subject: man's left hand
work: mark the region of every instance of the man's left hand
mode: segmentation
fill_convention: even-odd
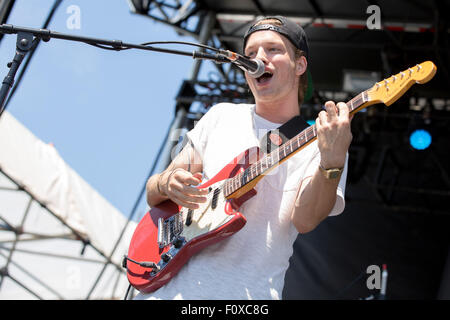
[[[334,168],[340,168],[344,167],[347,152],[352,139],[351,126],[351,120],[353,116],[350,116],[348,107],[343,101],[336,104],[331,101],[325,102],[325,109],[320,112],[316,120],[316,124],[318,141],[318,145],[321,155],[321,164],[325,169]]]

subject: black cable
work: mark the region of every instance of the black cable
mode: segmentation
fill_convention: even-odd
[[[119,51],[124,50],[131,49],[133,48],[123,48],[113,47],[109,47],[102,45],[94,43],[90,43],[86,42],[86,44],[91,45],[95,47],[96,47],[107,50],[112,50]]]
[[[148,46],[158,44],[180,44],[194,46],[222,53],[224,52],[224,50],[201,44],[194,43],[190,42],[178,41],[156,41],[152,42],[148,42],[142,43],[139,45],[144,46]],[[109,50],[114,50],[119,51],[133,49],[132,47],[123,46],[117,47],[112,47],[114,46],[109,47],[96,43],[85,42],[86,44],[94,46],[102,49]]]
[[[125,255],[124,258],[125,259],[134,263],[142,267],[146,268],[150,268],[158,270],[159,268],[159,267],[156,263],[149,261],[145,261],[139,262],[132,259]]]
[[[131,287],[132,287],[130,283],[127,289],[126,293],[123,300],[127,300]]]
[[[123,258],[122,266],[125,268],[127,268],[127,261],[133,262],[134,263],[142,267],[146,268],[150,268],[154,271],[158,271],[160,268],[156,263],[148,261],[139,262],[134,260],[130,258],[126,255],[124,255],[124,260]],[[123,300],[127,300],[129,294],[132,286],[131,287],[131,282],[128,286],[126,293]]]
[[[164,44],[181,44],[195,46],[202,48],[203,48],[218,52],[223,52],[224,50],[212,47],[207,45],[194,43],[190,42],[178,41],[157,41],[153,42],[149,42],[143,43],[140,45],[145,45]]]

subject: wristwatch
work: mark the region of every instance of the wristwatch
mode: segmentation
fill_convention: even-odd
[[[344,168],[333,168],[327,169],[323,168],[321,164],[320,163],[319,168],[320,172],[324,175],[325,178],[330,179],[336,179],[340,178]]]

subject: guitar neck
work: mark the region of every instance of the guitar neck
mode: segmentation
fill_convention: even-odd
[[[226,181],[224,187],[225,198],[231,195],[259,177],[263,176],[312,142],[317,138],[317,132],[315,124],[313,124],[289,140],[278,148],[267,154],[243,171]],[[361,110],[366,106],[367,98],[367,93],[365,90],[346,103],[349,108],[350,114],[353,114]]]

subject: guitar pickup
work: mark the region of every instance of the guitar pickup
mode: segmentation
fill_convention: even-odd
[[[213,193],[213,196],[211,204],[211,208],[214,210],[217,206],[218,199],[221,189],[217,188],[216,188]]]
[[[187,215],[185,224],[187,225],[185,226],[190,226],[190,225],[192,222],[192,216],[193,210],[191,209],[189,209]]]

